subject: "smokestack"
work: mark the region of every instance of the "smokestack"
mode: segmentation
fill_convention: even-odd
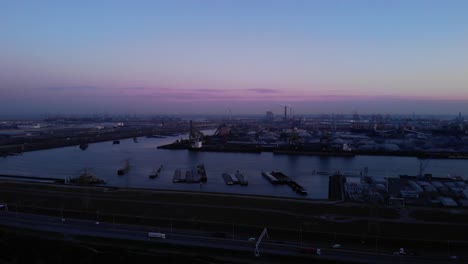
[[[192,139],[193,135],[193,129],[192,120],[190,120],[190,127],[189,138]]]
[[[284,119],[286,122],[287,118],[287,106],[284,106]]]

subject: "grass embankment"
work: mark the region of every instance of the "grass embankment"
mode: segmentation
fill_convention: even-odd
[[[263,227],[268,227],[271,240],[310,241],[323,241],[348,240],[358,243],[362,240],[378,239],[383,243],[387,241],[399,241],[432,240],[427,243],[444,243],[448,240],[465,240],[466,226],[446,224],[416,223],[394,222],[398,216],[393,208],[372,208],[363,204],[333,203],[296,199],[185,192],[105,188],[101,187],[78,187],[62,185],[3,182],[0,186],[0,202],[7,202],[12,212],[17,208],[21,212],[52,215],[58,217],[87,219],[118,223],[150,226],[156,229],[188,229],[223,233],[227,237],[241,237],[258,236]],[[343,221],[333,221],[328,218],[320,218],[325,215],[341,215],[338,219]],[[370,215],[377,217],[369,219]]]

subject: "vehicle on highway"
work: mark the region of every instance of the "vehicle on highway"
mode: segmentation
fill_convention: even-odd
[[[397,251],[393,252],[393,255],[405,255],[416,256],[419,254],[415,251],[408,251],[403,248],[400,248],[399,251]]]
[[[163,233],[153,232],[149,232],[148,235],[148,237],[153,238],[157,238],[166,239],[166,235]]]
[[[333,243],[332,248],[337,249],[337,248],[341,248],[341,244],[334,244]]]
[[[252,237],[251,237],[247,240],[250,242],[256,242],[256,238]]]

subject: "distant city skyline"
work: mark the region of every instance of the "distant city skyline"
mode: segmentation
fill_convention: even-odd
[[[227,114],[229,110],[234,114],[262,114],[269,110],[281,115],[281,105],[288,104],[299,114],[344,113],[421,114],[449,114],[468,113],[468,1],[407,1],[217,1],[213,0],[199,1],[4,1],[0,4],[0,115],[42,115],[47,113],[84,114],[108,112],[146,114]]]

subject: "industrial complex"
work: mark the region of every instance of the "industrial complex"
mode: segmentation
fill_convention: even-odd
[[[221,179],[224,186],[246,190],[259,187],[251,184],[253,177],[261,178],[264,185],[287,189],[294,197],[230,194],[219,192],[114,187],[87,168],[74,177],[60,178],[49,175],[38,177],[23,175],[0,175],[0,233],[11,239],[30,237],[37,233],[51,241],[61,241],[92,248],[91,253],[94,257],[121,249],[124,244],[139,243],[134,248],[144,254],[170,256],[174,249],[184,248],[188,255],[212,249],[218,262],[230,262],[226,252],[242,255],[241,262],[259,259],[279,263],[295,258],[297,263],[315,261],[339,263],[343,260],[359,263],[448,263],[465,259],[467,244],[465,232],[468,215],[468,184],[463,174],[444,177],[426,172],[425,165],[428,159],[465,159],[468,154],[468,139],[466,123],[460,113],[456,118],[440,119],[380,116],[338,115],[297,117],[285,106],[284,115],[276,116],[270,112],[265,117],[209,118],[200,120],[175,118],[162,118],[151,120],[90,120],[50,119],[37,122],[12,121],[2,122],[0,152],[5,159],[30,151],[75,145],[84,154],[97,142],[104,142],[109,146],[121,146],[126,138],[133,144],[141,144],[143,137],[154,138],[177,136],[176,142],[153,147],[178,151],[240,152],[253,153],[271,152],[275,155],[314,155],[347,159],[360,155],[416,156],[420,158],[419,174],[412,175],[390,175],[386,177],[373,177],[366,167],[357,172],[310,170],[310,177],[328,177],[328,199],[304,199],[311,194],[302,181],[274,167],[258,169],[255,175],[239,169],[221,169],[221,173],[213,174],[202,164],[182,166],[171,169],[160,161],[144,178],[157,183],[163,175],[170,175],[173,186],[200,186],[200,190],[214,178]],[[129,179],[137,164],[126,158],[111,171],[114,178]],[[11,234],[10,229],[21,230]]]

